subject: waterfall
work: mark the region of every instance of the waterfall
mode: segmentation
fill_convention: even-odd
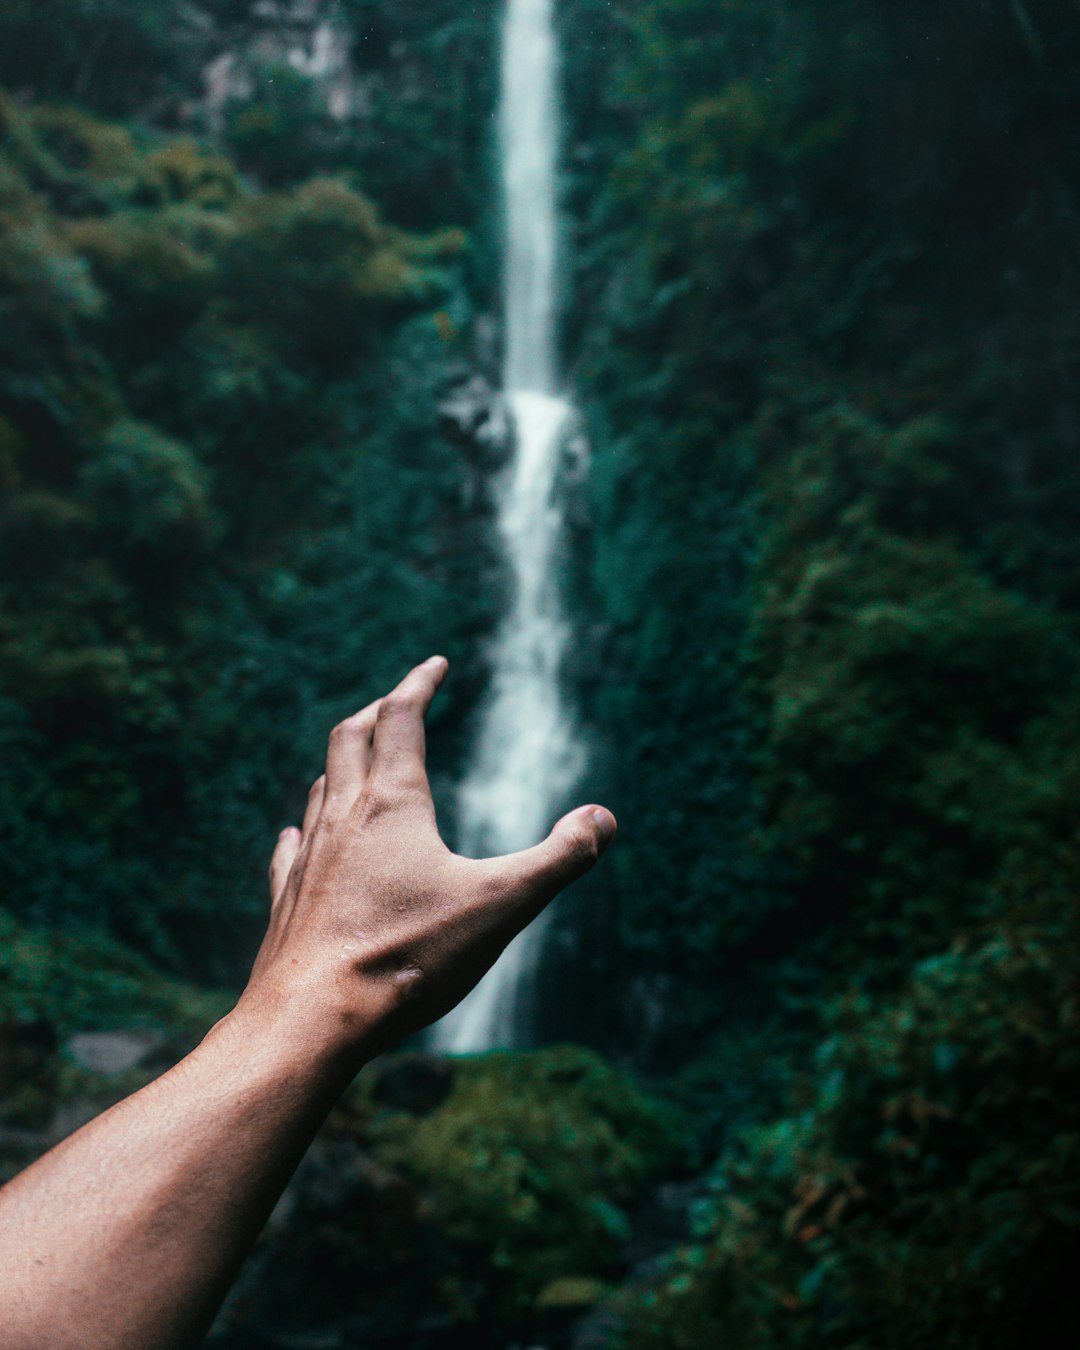
[[[572,408],[558,394],[555,332],[557,103],[555,42],[551,19],[551,0],[508,0],[503,39],[500,133],[506,230],[504,395],[514,432],[514,457],[497,484],[498,530],[514,586],[512,604],[496,640],[491,688],[478,733],[474,756],[460,788],[460,852],[474,857],[517,851],[540,841],[584,767],[584,758],[560,693],[560,667],[570,630],[561,606],[556,570],[563,520],[558,494],[560,453]],[[515,940],[472,994],[435,1029],[435,1044],[450,1052],[478,1051],[513,1044],[522,1029],[524,1005],[540,951],[545,921],[541,918]]]

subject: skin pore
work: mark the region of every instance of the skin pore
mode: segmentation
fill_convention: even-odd
[[[448,667],[436,656],[413,670],[390,694],[338,725],[330,736],[325,773],[312,788],[302,828],[282,831],[270,868],[272,904],[268,929],[242,997],[193,1052],[163,1076],[82,1128],[0,1190],[0,1350],[177,1350],[198,1345],[270,1211],[329,1110],[357,1072],[370,1058],[446,1013],[473,987],[505,947],[564,887],[587,871],[615,835],[615,819],[603,807],[585,806],[561,819],[545,842],[520,854],[475,862],[453,854],[440,839],[426,775],[424,717]]]

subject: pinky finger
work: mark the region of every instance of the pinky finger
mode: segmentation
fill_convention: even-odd
[[[281,832],[270,863],[270,882],[271,904],[276,904],[283,891],[299,849],[301,838],[301,832],[296,827],[289,827]]]

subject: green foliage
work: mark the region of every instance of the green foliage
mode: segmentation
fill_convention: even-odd
[[[189,449],[149,426],[131,420],[110,427],[87,461],[82,474],[82,484],[96,521],[114,546],[126,554],[165,554],[173,565],[183,567],[209,543],[212,522],[209,515],[209,486],[206,471]]]
[[[767,775],[774,824],[808,891],[835,908],[859,900],[863,922],[883,937],[880,920],[905,944],[940,940],[1015,849],[1042,849],[1068,821],[1066,794],[1075,778],[1075,755],[1068,729],[1076,725],[1075,660],[1077,632],[1052,605],[1002,583],[965,544],[962,520],[949,519],[949,504],[958,491],[956,462],[966,451],[958,432],[935,419],[916,418],[896,430],[835,404],[793,425],[768,416],[760,426],[761,459],[770,506],[755,638],[757,669],[768,704]],[[1061,728],[1049,741],[1048,721]]]
[[[46,1022],[62,1036],[89,1029],[104,1030],[147,1025],[166,1029],[175,1036],[201,1035],[230,1005],[225,997],[195,990],[164,979],[130,949],[91,932],[40,933],[17,923],[6,910],[0,910],[0,1024]]]
[[[411,262],[407,240],[381,226],[373,207],[339,181],[325,179],[312,181],[243,212],[223,260],[225,289],[238,322],[251,326],[294,361],[313,364],[335,373],[341,362],[351,366],[384,333],[396,303],[424,298],[425,277]]]
[[[539,1289],[560,1274],[602,1272],[627,1234],[625,1207],[671,1155],[671,1130],[624,1075],[586,1049],[565,1048],[527,1054],[496,1054],[463,1063],[448,1103],[421,1120],[395,1120],[381,1137],[381,1154],[432,1192],[439,1222],[467,1268],[469,1254],[484,1250],[497,1267],[516,1273],[530,1289]],[[490,1237],[498,1234],[498,1245],[491,1254]]]
[[[491,1350],[534,1334],[539,1324],[556,1333],[598,1300],[625,1267],[631,1219],[649,1187],[679,1155],[673,1114],[645,1096],[623,1072],[581,1047],[558,1047],[542,1051],[496,1054],[444,1064],[425,1056],[378,1060],[349,1090],[303,1165],[276,1222],[272,1223],[214,1345],[242,1347],[257,1341],[344,1335],[364,1343],[398,1343],[420,1350],[456,1343]],[[387,1101],[383,1088],[402,1068],[438,1082],[441,1103],[413,1101],[410,1113]]]
[[[655,1348],[1053,1344],[1076,1326],[1068,1280],[1078,1252],[1075,808],[1080,717],[1074,385],[1052,352],[1076,350],[1080,275],[1065,239],[1080,215],[1080,173],[1060,134],[1075,114],[1080,29],[1060,7],[845,3],[827,19],[811,4],[688,1],[620,6],[616,18],[578,0],[618,54],[612,70],[588,50],[575,57],[574,83],[593,89],[574,130],[587,142],[573,192],[585,203],[575,244],[578,362],[592,411],[595,609],[608,634],[604,665],[630,677],[595,695],[599,718],[619,752],[620,822],[633,831],[607,912],[622,952],[610,964],[647,989],[652,961],[676,975],[665,1004],[683,1027],[717,1028],[675,1084],[719,1152],[711,1198],[658,1288],[623,1301],[628,1346]],[[758,1125],[733,1140],[730,1120]]]
[[[448,1277],[455,1302],[465,1300],[473,1318],[491,1314],[492,1289],[475,1278],[479,1270],[495,1280],[503,1317],[521,1318],[558,1279],[602,1276],[619,1268],[621,1243],[629,1236],[628,1210],[642,1190],[673,1158],[672,1128],[619,1071],[585,1049],[565,1048],[531,1054],[496,1054],[461,1065],[453,1093],[441,1108],[420,1120],[390,1120],[377,1136],[379,1156],[421,1186],[430,1199],[431,1219],[453,1256],[453,1274]]]
[[[455,637],[482,621],[484,603],[449,605],[471,527],[459,511],[465,466],[438,434],[434,406],[452,351],[423,307],[450,302],[461,237],[447,232],[419,241],[383,224],[372,203],[336,179],[318,179],[272,194],[245,188],[230,161],[188,138],[166,138],[99,121],[83,110],[4,102],[0,263],[3,571],[0,587],[0,677],[8,748],[4,837],[17,851],[6,902],[23,918],[100,926],[188,972],[234,978],[249,950],[273,830],[296,810],[328,726],[429,650],[455,648]]]
[[[319,173],[348,175],[379,203],[386,215],[413,230],[431,230],[451,222],[487,234],[495,227],[490,208],[493,155],[491,112],[496,102],[499,0],[483,0],[464,6],[447,0],[332,0],[315,12],[332,23],[336,44],[348,63],[341,84],[297,68],[285,56],[296,44],[295,35],[282,41],[282,26],[269,22],[271,49],[258,42],[259,22],[246,24],[236,41],[221,45],[233,61],[234,87],[222,110],[224,138],[241,167],[265,186],[284,187]],[[486,292],[492,288],[492,279],[477,273],[475,281]]]
[[[968,933],[942,954],[919,962],[899,996],[876,1004],[860,994],[841,999],[828,1011],[828,1033],[806,1078],[798,1113],[751,1134],[727,1153],[713,1180],[712,1198],[701,1209],[694,1241],[676,1254],[660,1290],[634,1303],[627,1347],[674,1350],[716,1343],[740,1347],[938,1344],[947,1347],[1057,1344],[1079,1330],[1070,1290],[1080,1243],[1079,1138],[1074,1107],[1079,1081],[1076,903],[1055,892]]]
[[[341,0],[341,10],[354,37],[352,51],[367,106],[347,130],[339,151],[391,217],[412,229],[430,229],[450,222],[485,231],[494,227],[490,207],[493,176],[492,113],[497,100],[499,0],[480,0],[464,6],[453,0]],[[491,286],[491,278],[480,276],[477,283],[485,294]]]
[[[589,312],[572,325],[595,455],[593,605],[609,636],[600,664],[631,672],[618,689],[591,692],[596,718],[620,756],[611,791],[630,836],[612,898],[626,968],[660,964],[683,978],[683,1015],[708,1020],[717,964],[784,950],[857,910],[859,918],[828,941],[841,962],[891,950],[904,960],[949,938],[958,913],[970,913],[1005,857],[1061,839],[1078,712],[1074,518],[1059,508],[1076,483],[1058,421],[1075,400],[1048,348],[1076,344],[1075,267],[1046,271],[1034,243],[1064,258],[1063,222],[1078,210],[1075,165],[1064,150],[1025,168],[1009,144],[990,177],[1009,173],[1014,190],[972,219],[966,175],[981,172],[973,132],[1065,124],[1075,99],[1076,22],[1061,18],[1061,44],[1042,70],[1017,52],[1015,18],[1003,7],[970,47],[972,5],[934,16],[933,49],[966,53],[942,69],[925,44],[926,6],[895,14],[853,0],[843,8],[844,43],[832,43],[812,6],[750,3],[599,6],[578,0],[572,22],[597,29],[597,44],[570,54],[569,87],[594,90],[574,107],[581,159],[603,190],[576,175],[575,291]],[[1002,289],[1024,278],[1025,309],[1009,310]],[[985,89],[1001,89],[1007,111],[984,108]],[[904,100],[918,78],[918,109]]]
[[[323,130],[328,119],[319,102],[313,79],[282,62],[273,62],[256,71],[253,92],[228,109],[227,137],[232,149],[245,168],[269,186],[281,186],[307,177],[311,171],[311,151],[313,139]]]
[[[0,82],[10,87],[29,88],[45,96],[91,96],[96,104],[113,113],[130,111],[151,94],[171,65],[171,45],[180,26],[169,10],[141,4],[139,0],[14,0],[5,6],[0,26]]]

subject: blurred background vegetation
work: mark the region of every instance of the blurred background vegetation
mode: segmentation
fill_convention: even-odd
[[[574,555],[566,584],[579,630],[569,677],[595,741],[590,792],[620,816],[620,845],[548,943],[546,1042],[576,1044],[446,1064],[415,1052],[360,1080],[311,1153],[214,1337],[219,1346],[571,1347],[575,1350],[897,1350],[1060,1345],[1080,1331],[1071,1282],[1080,1257],[1080,125],[1080,7],[1071,0],[836,0],[558,0],[565,96],[566,356],[590,448],[590,475],[572,488]],[[435,649],[455,664],[432,737],[436,791],[449,810],[505,589],[494,538],[483,388],[497,379],[498,241],[494,133],[500,0],[350,0],[272,5],[240,0],[6,0],[0,15],[0,811],[5,877],[0,910],[0,1160],[6,1173],[184,1050],[238,989],[259,934],[266,862],[276,830],[297,817],[329,726]],[[87,1051],[86,1035],[120,1037],[117,1063]],[[317,60],[324,24],[341,59]]]

